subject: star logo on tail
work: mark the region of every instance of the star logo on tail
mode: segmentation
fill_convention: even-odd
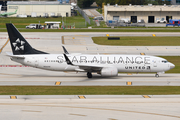
[[[15,51],[23,50],[22,51],[24,50],[24,44],[26,43],[18,38],[14,43],[12,43],[15,49]]]

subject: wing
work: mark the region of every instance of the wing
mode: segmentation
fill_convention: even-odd
[[[74,70],[79,71],[86,71],[97,72],[101,71],[102,67],[103,68],[107,66],[101,65],[97,65],[93,64],[95,65],[91,65],[83,64],[85,65],[81,64],[74,64],[72,65],[77,66],[77,69]]]
[[[97,65],[93,64],[95,65],[80,64],[73,64],[69,59],[66,54],[63,54],[68,65],[77,66],[77,69],[74,70],[82,72],[84,71],[85,72],[86,71],[97,72],[101,70],[102,68],[107,67],[105,65]],[[109,67],[111,66],[107,66],[108,67]]]

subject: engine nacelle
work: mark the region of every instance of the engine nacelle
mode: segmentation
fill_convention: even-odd
[[[106,67],[102,68],[100,75],[101,73],[101,76],[118,76],[118,72],[117,68],[113,67]]]

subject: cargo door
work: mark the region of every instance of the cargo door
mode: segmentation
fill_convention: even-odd
[[[118,21],[119,20],[119,16],[113,16],[113,20]]]
[[[137,16],[131,16],[131,22],[133,23],[137,23]]]
[[[154,16],[148,16],[148,23],[154,23]]]

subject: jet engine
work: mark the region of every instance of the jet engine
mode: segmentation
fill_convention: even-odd
[[[100,73],[102,77],[103,76],[104,77],[105,76],[109,76],[109,77],[113,76],[117,76],[118,75],[118,71],[117,68],[113,67],[106,67],[102,68],[102,69]]]

